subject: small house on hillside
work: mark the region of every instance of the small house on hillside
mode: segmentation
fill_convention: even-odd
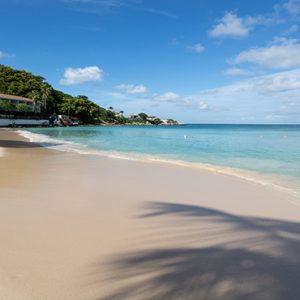
[[[132,114],[128,116],[130,117],[128,118],[133,119],[140,119],[140,116],[137,114]]]
[[[36,103],[34,106],[34,100],[24,97],[11,95],[5,94],[0,94],[0,101],[8,101],[15,107],[19,104],[25,104],[28,106],[28,110],[30,111],[41,112],[41,107],[40,103]],[[15,108],[11,110],[17,110],[17,108]]]

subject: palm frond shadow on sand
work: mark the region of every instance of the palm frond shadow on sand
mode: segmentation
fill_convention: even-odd
[[[151,202],[147,206],[141,218],[153,218],[152,222],[156,224],[156,233],[159,237],[160,228],[168,227],[163,216],[170,216],[183,224],[188,223],[192,234],[186,236],[183,231],[173,232],[172,238],[182,242],[184,246],[164,248],[120,255],[110,261],[111,274],[109,279],[119,283],[124,282],[123,286],[101,300],[111,300],[132,299],[151,300],[157,299],[166,300],[198,300],[202,299],[209,300],[258,300],[300,300],[300,224],[291,222],[257,218],[242,217],[215,210],[197,206],[171,203]],[[212,233],[214,237],[221,237],[224,241],[218,244],[204,247],[190,246],[192,242],[202,241],[208,238]],[[213,232],[200,229],[202,222],[209,222],[214,225]],[[250,238],[244,237],[250,234]]]

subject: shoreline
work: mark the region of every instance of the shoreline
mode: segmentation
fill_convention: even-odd
[[[0,131],[6,131],[8,135],[14,134],[14,141],[21,141],[29,145],[36,145],[28,148],[36,148],[42,151],[44,156],[55,156],[59,154],[63,154],[65,158],[71,157],[75,157],[79,160],[83,161],[88,160],[99,160],[99,162],[107,161],[107,163],[111,162],[115,164],[121,163],[138,165],[146,167],[149,166],[156,168],[164,167],[176,170],[189,171],[213,177],[241,182],[246,185],[253,185],[266,190],[272,193],[278,193],[285,197],[289,198],[289,202],[296,206],[300,207],[300,201],[298,192],[279,185],[275,185],[271,182],[257,180],[253,177],[244,176],[247,171],[226,167],[218,166],[207,164],[197,163],[195,164],[184,161],[166,160],[151,158],[146,159],[122,156],[119,156],[120,153],[110,155],[109,152],[95,150],[93,153],[87,148],[83,148],[81,144],[79,149],[72,149],[72,151],[67,151],[64,149],[58,148],[61,142],[68,144],[74,145],[75,143],[62,140],[57,140],[46,137],[48,141],[46,143],[39,140],[31,140],[28,136],[24,136],[19,129],[0,129]],[[2,158],[6,156],[5,147],[0,147],[2,154]],[[242,172],[240,173],[231,173],[230,170],[237,170]],[[253,175],[260,175],[262,174],[248,171]],[[89,150],[86,152],[80,152],[85,149]],[[39,134],[35,134],[33,135],[43,136]],[[30,132],[22,131],[26,133]]]
[[[80,155],[92,155],[114,159],[118,159],[131,161],[135,161],[143,163],[147,163],[168,164],[186,168],[193,168],[222,175],[235,177],[264,186],[265,186],[278,191],[287,193],[293,197],[300,198],[300,187],[296,188],[296,183],[292,186],[292,181],[283,176],[271,175],[243,169],[206,163],[183,161],[185,160],[178,160],[159,157],[152,155],[137,153],[129,153],[114,151],[92,149],[76,143],[64,140],[54,139],[42,134],[33,133],[22,129],[18,129],[17,132],[22,136],[30,141],[38,143],[47,148],[47,143],[56,143],[58,144],[63,143],[69,147],[65,148],[61,147],[54,148],[59,151],[70,152],[76,153]]]
[[[292,203],[293,196],[242,179],[201,170],[160,163],[145,163],[55,151],[30,142],[11,130],[0,130],[0,149],[4,149],[4,156],[0,156],[0,235],[1,241],[0,264],[0,294],[3,300],[17,299],[48,300],[58,299],[75,300],[130,300],[134,299],[195,300],[236,300],[253,299],[262,300],[299,299],[300,254],[300,208]]]

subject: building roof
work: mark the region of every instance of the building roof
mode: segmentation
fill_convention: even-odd
[[[23,101],[33,102],[33,100],[25,97],[11,95],[5,94],[1,94],[0,92],[0,99],[12,100]]]

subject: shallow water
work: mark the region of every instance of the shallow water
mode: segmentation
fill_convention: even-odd
[[[112,127],[80,127],[58,128],[40,128],[28,129],[27,132],[44,136],[31,135],[30,138],[34,140],[52,139],[70,142],[64,145],[64,150],[69,150],[82,147],[84,153],[99,151],[104,154],[137,159],[152,159],[191,165],[203,165],[215,167],[219,170],[244,171],[248,174],[259,174],[267,180],[277,182],[282,181],[283,185],[288,185],[295,190],[300,189],[300,125],[208,125],[192,124],[194,125],[170,126],[134,126]]]

